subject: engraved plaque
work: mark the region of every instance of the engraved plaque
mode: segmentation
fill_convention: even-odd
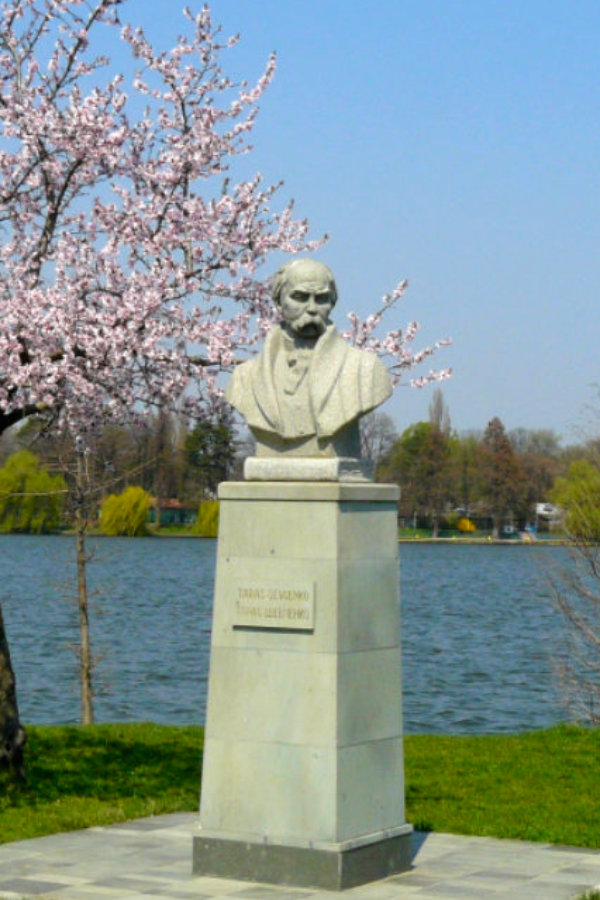
[[[309,631],[314,630],[314,615],[315,611],[314,594],[314,582],[305,582],[289,584],[264,583],[238,579],[235,583],[233,626]]]

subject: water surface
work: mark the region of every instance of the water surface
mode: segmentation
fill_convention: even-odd
[[[400,550],[405,731],[452,733],[508,732],[548,726],[566,718],[554,680],[553,651],[561,632],[544,577],[550,562],[567,562],[563,548],[442,544],[402,544]],[[91,622],[93,649],[97,656],[95,713],[97,721],[152,721],[179,724],[204,723],[216,544],[215,540],[104,538],[89,542],[95,553],[89,567],[92,610]],[[79,712],[77,660],[70,646],[78,642],[77,608],[74,593],[74,540],[69,537],[0,535],[0,593],[16,676],[21,717],[26,722],[45,724],[78,722]]]

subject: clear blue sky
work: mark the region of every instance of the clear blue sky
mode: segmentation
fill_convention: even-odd
[[[455,343],[434,357],[438,367],[452,366],[455,375],[442,387],[455,429],[483,429],[490,417],[499,416],[507,427],[554,428],[568,444],[578,439],[599,378],[600,218],[600,5],[598,0],[375,0],[214,0],[210,7],[227,34],[241,32],[243,43],[225,55],[225,68],[235,76],[258,77],[270,51],[278,51],[277,79],[264,97],[254,137],[253,165],[269,182],[285,179],[282,198],[295,197],[298,214],[309,218],[314,237],[326,231],[332,238],[318,255],[334,269],[341,295],[335,319],[343,326],[344,310],[365,313],[403,276],[411,283],[399,314],[403,322],[416,317],[422,324],[422,344],[449,335]],[[142,25],[154,41],[165,46],[179,29],[179,0],[129,0],[123,17]],[[385,407],[400,429],[427,416],[432,389],[417,390],[401,387]]]

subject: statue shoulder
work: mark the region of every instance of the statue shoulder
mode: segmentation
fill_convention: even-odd
[[[249,393],[255,388],[261,388],[265,379],[265,369],[269,368],[269,361],[277,350],[279,337],[276,329],[272,329],[267,335],[262,349],[254,356],[243,362],[236,365],[230,377],[225,393],[226,399],[240,411],[246,410]]]
[[[351,345],[347,344],[348,351],[356,364],[359,364],[363,371],[385,376],[389,378],[388,370],[377,353],[368,350],[357,348]]]
[[[359,365],[360,377],[363,388],[371,397],[377,406],[392,394],[393,388],[390,373],[381,359],[376,353],[369,351],[355,348],[351,348],[354,353],[359,355],[360,362]]]
[[[256,358],[255,357],[236,365],[229,379],[225,392],[226,399],[236,407],[243,399],[247,392],[250,381],[252,377],[252,372],[256,365]]]
[[[393,391],[391,377],[385,365],[376,353],[355,347],[350,344],[341,336],[337,330],[332,329],[329,335],[328,346],[340,362],[340,371],[346,379],[356,382],[359,392],[369,398],[368,403],[372,402],[377,405],[389,397]]]

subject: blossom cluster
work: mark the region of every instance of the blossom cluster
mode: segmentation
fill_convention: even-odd
[[[411,346],[420,329],[420,323],[411,320],[405,328],[393,329],[382,337],[378,337],[377,332],[383,319],[404,295],[409,283],[404,279],[389,293],[383,296],[379,309],[362,320],[354,313],[349,313],[350,328],[343,333],[344,337],[355,346],[376,353],[388,363],[394,386],[399,384],[404,374],[430,357],[440,348],[451,344],[451,339],[445,338],[437,341],[433,344],[414,351]],[[435,381],[441,381],[451,377],[452,370],[448,368],[437,370],[431,370],[427,373],[410,379],[408,383],[414,387],[422,387]]]

